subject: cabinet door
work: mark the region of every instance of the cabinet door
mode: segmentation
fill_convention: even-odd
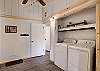
[[[5,7],[4,5],[5,9],[5,15],[11,15],[12,9],[12,0],[5,0]]]
[[[18,6],[19,0],[12,0],[12,15],[14,16],[18,16]]]
[[[52,15],[54,11],[54,7],[52,3],[49,3],[48,8],[48,16],[51,16]]]
[[[53,3],[54,9],[54,13],[56,13],[64,9],[65,9],[66,5],[66,2],[68,1],[64,0],[55,0]]]
[[[24,0],[19,0],[19,16],[23,16],[24,12],[23,14],[24,10],[24,5],[22,5],[22,1]]]
[[[47,7],[46,5],[43,9],[43,15],[44,19],[52,15],[53,13],[53,8],[54,8],[52,3],[47,3]]]
[[[79,5],[87,1],[90,1],[88,0],[68,0],[69,7],[71,8]]]
[[[42,11],[43,9],[42,15],[43,19],[47,18],[49,10],[48,12],[48,10],[49,6],[48,8],[48,5],[44,7],[43,7]],[[47,16],[45,16],[45,12],[47,12]]]
[[[38,7],[39,12],[38,13],[38,18],[42,20],[42,6],[40,4]]]
[[[33,5],[31,0],[29,1],[28,2],[25,6],[24,4],[24,16],[27,17],[31,17],[29,18],[33,17]]]
[[[0,15],[3,15],[4,13],[4,0],[0,0]]]
[[[38,2],[37,4],[36,2],[33,6],[34,10],[33,8],[34,12],[34,17],[37,18],[38,18],[39,8]]]

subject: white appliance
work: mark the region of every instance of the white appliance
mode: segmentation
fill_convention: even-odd
[[[67,55],[67,50],[68,52],[67,48],[69,44],[75,44],[77,42],[74,40],[70,39],[66,39],[65,38],[64,43],[57,43],[55,47],[55,56],[54,63],[59,67],[64,70],[67,70],[67,58],[68,60]]]
[[[93,63],[92,65],[93,60],[93,56],[95,45],[95,41],[85,40],[78,40],[77,44],[75,45],[69,45],[68,50],[68,71],[92,71],[92,67]]]

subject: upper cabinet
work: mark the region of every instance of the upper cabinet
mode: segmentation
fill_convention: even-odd
[[[53,1],[51,1],[51,2],[47,3],[46,7],[44,8],[44,13],[43,13],[43,16],[44,18],[47,18],[55,14],[60,12],[66,11],[78,6],[86,2],[88,2],[88,1],[92,1],[92,0],[53,0]],[[46,13],[45,12],[46,12]],[[45,15],[46,14],[46,15]]]
[[[24,17],[31,17],[29,18],[34,17],[33,15],[34,11],[33,8],[33,4],[31,0],[29,0],[27,4],[23,5],[23,13]]]
[[[40,5],[38,5],[38,12],[39,10],[38,14],[38,18],[41,19],[42,19],[43,13],[43,7]],[[34,12],[34,14],[35,14],[35,13]]]
[[[19,16],[24,16],[24,6],[22,5],[22,1],[24,0],[19,0],[19,9],[18,10]]]
[[[44,17],[48,17],[64,9],[65,9],[67,2],[67,0],[56,0],[52,1],[48,3],[47,4],[45,8],[44,9]]]
[[[22,4],[23,0],[0,0],[0,16],[3,16],[1,15],[6,16],[18,16],[28,18],[35,18],[40,20],[41,19],[42,21],[42,6],[37,2],[33,4],[33,1],[31,0],[29,0],[27,4]]]
[[[19,7],[19,0],[12,0],[12,15],[14,16],[18,16],[19,14],[19,9],[18,11]]]
[[[72,8],[81,4],[90,0],[67,0],[67,6],[70,8]]]
[[[11,15],[12,11],[12,1],[14,0],[5,0],[4,3],[5,15]]]
[[[51,3],[47,3],[47,6],[45,6],[44,11],[44,17],[48,17],[52,15],[54,12],[54,5],[51,1]]]
[[[3,15],[4,13],[4,0],[0,0],[0,15]]]
[[[53,4],[51,4],[55,7],[53,7],[54,9],[54,13],[56,13],[66,8],[66,6],[67,0],[57,0],[53,1]]]
[[[33,3],[33,8],[34,12],[32,13],[34,13],[34,17],[41,19],[42,19],[42,7],[39,3],[35,3],[34,5]]]

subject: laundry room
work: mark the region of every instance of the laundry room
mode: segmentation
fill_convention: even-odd
[[[100,71],[100,0],[0,0],[0,71]]]
[[[59,29],[57,29],[58,31],[54,34],[56,34],[57,42],[55,45],[54,52],[54,62],[57,66],[66,71],[94,71],[95,69],[95,61],[96,63],[95,57],[96,51],[95,53],[96,45],[96,7],[94,6],[90,8],[86,8],[76,13],[71,14],[67,16],[65,15],[60,18],[59,17],[56,21],[56,24],[54,24],[58,27],[55,27]],[[70,13],[70,8],[69,11]]]

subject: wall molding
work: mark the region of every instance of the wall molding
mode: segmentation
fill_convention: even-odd
[[[38,21],[42,21],[42,20],[38,18],[33,18],[35,17],[32,18],[28,17],[16,16],[4,15],[5,16],[0,16],[1,17],[7,18],[18,19],[26,20],[30,20],[35,21],[33,20]]]

